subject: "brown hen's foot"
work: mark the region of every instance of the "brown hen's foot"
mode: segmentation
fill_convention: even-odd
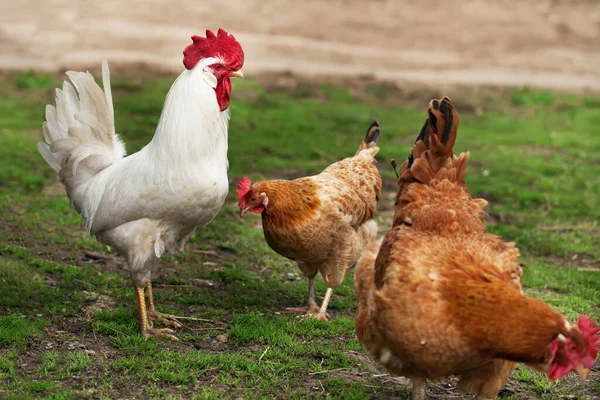
[[[148,310],[147,313],[148,324],[151,329],[153,325],[153,321],[156,321],[165,326],[168,326],[174,329],[178,329],[183,326],[177,321],[177,317],[173,315],[165,314],[159,312],[155,310]]]
[[[319,308],[315,303],[314,305],[301,307],[288,307],[284,310],[291,312],[305,314],[309,315],[318,313],[319,312]]]
[[[305,306],[303,307],[287,307],[286,306],[285,311],[296,313],[307,313],[308,309],[309,308]]]
[[[148,328],[143,331],[142,330],[142,334],[145,338],[154,337],[155,337],[159,339],[165,339],[165,338],[176,341],[180,341],[179,340],[174,334],[175,333],[172,329],[166,328],[160,329],[152,328]]]
[[[330,301],[333,292],[333,288],[327,288],[321,307],[312,312],[307,313],[307,316],[313,318],[321,320],[327,322],[330,316],[326,313],[329,301]]]
[[[307,313],[305,316],[305,317],[317,319],[323,321],[328,322],[328,318],[330,318],[330,316],[329,314],[320,312],[317,310],[317,312],[313,313]]]

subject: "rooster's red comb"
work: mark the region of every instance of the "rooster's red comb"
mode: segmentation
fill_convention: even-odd
[[[584,337],[586,341],[588,349],[588,355],[594,360],[596,359],[600,345],[600,336],[598,335],[600,332],[600,326],[595,327],[593,322],[586,316],[582,315],[578,321],[578,325],[579,329]]]
[[[244,61],[244,53],[239,43],[232,34],[229,34],[220,27],[216,35],[210,30],[206,29],[206,38],[195,35],[191,37],[193,42],[184,49],[183,53],[184,55],[183,62],[187,70],[193,69],[200,59],[210,57],[220,57],[231,70],[236,71],[242,68]]]

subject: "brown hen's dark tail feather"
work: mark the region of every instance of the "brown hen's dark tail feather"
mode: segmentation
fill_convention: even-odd
[[[381,134],[379,122],[375,119],[373,119],[367,130],[365,137],[358,150],[357,153],[365,149],[373,147],[377,145],[377,142]]]
[[[422,129],[416,139],[415,144],[408,158],[408,167],[412,166],[414,159],[420,155],[423,151],[429,149],[434,156],[447,158],[453,155],[453,148],[456,138],[459,121],[458,113],[455,110],[450,99],[445,96],[440,100],[434,99],[430,101],[428,111],[428,116]],[[421,141],[426,147],[416,146]]]
[[[416,181],[427,184],[443,167],[451,167],[447,164],[453,159],[453,147],[456,139],[459,117],[448,96],[439,100],[435,99],[430,101],[428,111],[428,117],[415,142],[407,161],[401,166],[399,180],[407,183]]]

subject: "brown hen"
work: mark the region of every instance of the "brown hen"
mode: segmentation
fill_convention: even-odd
[[[437,379],[453,374],[460,375],[458,390],[485,398],[494,398],[507,380],[517,361],[548,373],[550,378],[556,379],[575,369],[585,378],[597,354],[598,329],[583,315],[577,325],[569,323],[563,315],[540,300],[523,295],[520,281],[522,271],[517,261],[519,252],[514,243],[503,242],[500,237],[487,233],[483,218],[486,200],[471,198],[464,181],[467,169],[468,152],[456,157],[453,153],[459,119],[449,99],[430,101],[427,120],[413,148],[409,159],[401,166],[393,227],[381,241],[369,245],[358,262],[355,277],[355,288],[358,299],[356,330],[358,337],[374,358],[394,374],[410,377],[413,383],[413,400],[425,399],[426,379]]]
[[[330,165],[319,175],[292,180],[269,180],[252,184],[249,178],[245,177],[238,186],[238,197],[241,217],[248,211],[261,214],[265,239],[271,248],[281,255],[295,261],[309,281],[308,307],[292,308],[288,310],[305,312],[309,316],[325,320],[327,307],[334,289],[341,284],[348,269],[354,266],[363,249],[376,238],[377,225],[373,220],[376,205],[381,195],[382,185],[381,177],[376,166],[375,156],[378,152],[377,141],[380,135],[379,123],[373,120],[364,139],[355,155]],[[328,287],[320,308],[316,303],[314,296],[314,284],[318,271],[322,275]]]

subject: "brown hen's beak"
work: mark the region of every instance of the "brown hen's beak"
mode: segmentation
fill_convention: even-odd
[[[577,368],[574,370],[580,375],[582,379],[587,380],[589,375],[590,371],[589,369],[581,367]]]
[[[244,78],[242,71],[232,71],[230,74],[231,77],[240,78],[240,79]]]
[[[240,217],[243,217],[247,212],[251,210],[251,207],[247,207],[245,208],[240,208]]]

